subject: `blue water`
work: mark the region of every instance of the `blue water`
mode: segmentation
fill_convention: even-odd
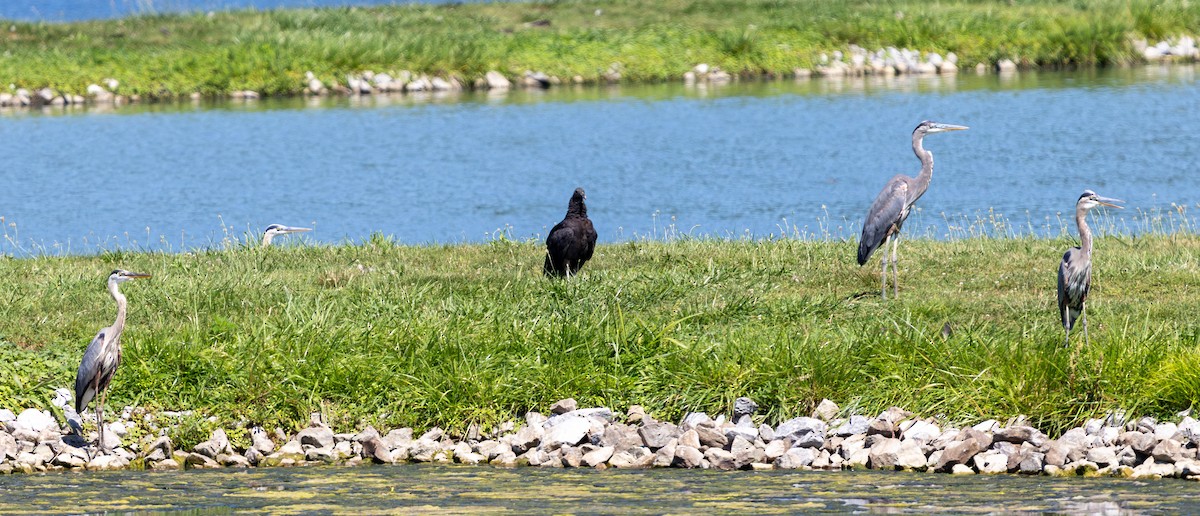
[[[482,94],[436,100],[426,97],[265,101],[194,106],[144,106],[114,111],[0,111],[0,140],[8,149],[0,173],[0,215],[4,221],[0,252],[11,254],[85,252],[116,248],[191,249],[277,223],[315,226],[307,237],[322,242],[359,241],[378,231],[409,243],[484,241],[502,234],[516,238],[540,238],[561,218],[575,186],[587,188],[590,214],[604,242],[687,235],[768,237],[781,234],[855,239],[867,207],[890,175],[920,170],[909,144],[911,130],[922,118],[968,125],[969,131],[932,135],[925,142],[937,159],[933,182],[904,231],[939,238],[998,231],[1059,234],[1074,227],[1068,215],[1085,187],[1129,202],[1103,225],[1122,231],[1146,230],[1150,216],[1173,225],[1200,210],[1199,91],[1193,67],[1107,71],[1029,74],[1010,80],[994,76],[926,79],[745,83],[718,89],[690,89],[678,84],[517,92],[494,99]],[[1014,225],[997,227],[993,215]]]
[[[170,0],[2,0],[0,4],[0,19],[30,21],[60,22],[124,17],[134,15],[161,14],[185,12],[202,12],[237,9],[254,9],[263,10],[281,8],[382,5],[417,3],[430,4],[435,3],[464,2],[462,0]]]

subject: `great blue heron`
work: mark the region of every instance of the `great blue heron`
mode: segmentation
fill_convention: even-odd
[[[270,224],[265,230],[263,235],[262,246],[266,247],[270,246],[274,237],[280,235],[301,232],[305,232],[312,231],[312,228],[292,227],[279,224]]]
[[[898,297],[898,276],[896,250],[899,238],[899,232],[913,205],[926,191],[932,177],[933,167],[933,156],[931,152],[924,149],[922,143],[925,136],[929,134],[969,129],[965,126],[923,121],[915,129],[912,134],[912,149],[923,165],[918,177],[898,175],[891,178],[879,194],[871,206],[864,222],[857,257],[858,265],[863,265],[877,248],[886,246],[889,240],[892,244],[891,257],[895,297]],[[881,274],[882,296],[886,300],[887,269],[888,259],[885,249],[881,262]]]
[[[125,325],[127,306],[126,297],[119,291],[118,284],[134,279],[149,278],[150,274],[138,273],[118,269],[111,273],[107,281],[107,289],[117,305],[117,315],[114,324],[100,330],[87,347],[77,372],[75,384],[75,412],[80,415],[91,401],[99,395],[99,400],[95,411],[99,430],[99,445],[104,446],[103,410],[106,399],[106,391],[121,360],[121,349],[120,338]]]
[[[567,212],[563,220],[552,228],[546,240],[547,254],[544,264],[544,275],[551,276],[568,277],[578,273],[584,264],[593,256],[597,235],[587,214],[585,202],[586,196],[583,188],[576,188],[570,200]]]
[[[1090,288],[1091,266],[1091,258],[1093,247],[1092,234],[1086,222],[1086,213],[1097,206],[1105,206],[1124,209],[1114,203],[1125,201],[1102,197],[1090,190],[1085,190],[1077,200],[1075,218],[1080,237],[1081,246],[1068,249],[1064,254],[1058,271],[1057,288],[1057,296],[1060,315],[1065,331],[1064,347],[1069,344],[1069,335],[1077,318],[1081,318],[1086,344],[1088,340],[1086,317],[1084,312],[1086,299]]]

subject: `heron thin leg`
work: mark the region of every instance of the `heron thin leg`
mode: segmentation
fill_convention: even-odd
[[[1088,335],[1086,316],[1086,304],[1081,304],[1081,314],[1080,314],[1082,321],[1083,329],[1085,336],[1085,345],[1090,346],[1090,341]]]
[[[1060,305],[1061,322],[1064,328],[1065,334],[1064,343],[1064,347],[1069,346],[1069,336],[1071,327],[1069,319],[1069,309],[1064,306]]]
[[[892,258],[891,256],[893,275],[894,299],[898,299],[898,279],[897,250],[899,237],[898,234],[892,238]]]
[[[106,396],[106,392],[101,392],[97,398],[98,404],[96,410],[98,429],[98,448],[102,453],[105,451],[104,438],[105,434],[104,429],[103,408],[105,403]]]
[[[881,252],[881,281],[882,299],[886,301],[887,268],[888,263],[887,252]]]

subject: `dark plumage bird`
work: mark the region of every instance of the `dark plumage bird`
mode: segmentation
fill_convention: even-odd
[[[912,149],[923,165],[920,173],[916,178],[903,175],[897,175],[890,179],[871,206],[863,225],[863,229],[857,256],[858,264],[863,266],[877,248],[884,247],[889,240],[892,242],[891,258],[895,296],[898,297],[898,274],[896,262],[896,248],[901,227],[908,216],[912,206],[926,191],[932,178],[933,164],[933,154],[923,148],[923,139],[927,134],[968,129],[964,126],[922,121],[912,133]],[[882,286],[882,297],[886,299],[887,270],[888,258],[885,250],[882,260],[881,282]]]
[[[585,202],[586,196],[583,188],[577,188],[572,195],[565,218],[552,228],[546,240],[547,254],[544,266],[544,274],[548,276],[569,277],[578,273],[582,267],[593,255],[597,238],[597,234],[587,214]]]
[[[1080,236],[1081,246],[1068,249],[1064,255],[1058,271],[1057,294],[1060,317],[1065,330],[1064,347],[1069,343],[1069,335],[1077,318],[1081,318],[1086,343],[1088,339],[1086,319],[1084,312],[1086,299],[1090,288],[1091,258],[1093,248],[1091,231],[1086,222],[1086,213],[1097,206],[1106,206],[1121,209],[1122,207],[1112,203],[1124,201],[1099,196],[1093,191],[1085,190],[1077,201],[1075,217]]]

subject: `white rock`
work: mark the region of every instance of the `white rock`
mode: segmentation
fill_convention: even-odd
[[[1008,456],[1001,452],[995,451],[988,451],[976,455],[973,460],[980,473],[987,474],[999,474],[1007,472],[1007,468]]]
[[[773,460],[783,455],[788,449],[784,440],[772,440],[766,446],[764,452],[765,457],[770,460]]]
[[[906,440],[901,442],[900,448],[896,459],[895,466],[905,469],[923,469],[927,467],[927,458],[922,451],[919,445],[914,440]]]
[[[1188,416],[1183,418],[1178,425],[1178,430],[1189,440],[1193,443],[1200,444],[1200,422]]]
[[[1116,465],[1118,461],[1116,451],[1111,447],[1104,447],[1092,448],[1086,451],[1086,460],[1097,463],[1102,466]]]
[[[813,411],[812,416],[814,418],[820,419],[827,422],[835,418],[840,410],[839,406],[834,402],[824,398]]]
[[[995,419],[989,419],[973,426],[974,429],[983,432],[994,432],[1000,429],[1000,425]]]
[[[308,82],[308,88],[310,92],[315,93],[321,93],[326,89],[322,81],[316,78],[311,78]]]
[[[48,411],[36,410],[38,409],[30,408],[23,411],[16,419],[14,426],[16,428],[25,428],[35,433],[39,433],[45,429],[58,428],[57,422]]]
[[[813,448],[792,448],[774,461],[775,466],[780,469],[797,469],[810,466],[819,454]]]
[[[955,475],[972,475],[976,472],[969,466],[962,464],[955,464],[951,469],[951,473]]]
[[[291,440],[280,446],[277,453],[281,454],[303,454],[304,450],[301,444],[298,440]]]
[[[509,89],[511,86],[511,82],[502,74],[496,71],[490,71],[485,74],[485,81],[488,89]]]
[[[823,445],[826,436],[827,426],[825,422],[818,419],[801,417],[782,422],[775,431],[775,439],[791,438],[794,442],[793,446],[802,447],[819,447]]]
[[[421,76],[409,82],[405,86],[405,91],[414,92],[427,91],[431,89],[431,85],[429,80],[426,76]]]
[[[1110,426],[1102,429],[1099,436],[1104,445],[1113,445],[1121,432],[1121,428]]]
[[[373,84],[380,87],[384,87],[388,85],[393,81],[393,77],[386,73],[381,73],[375,75],[370,79]]]
[[[1200,475],[1200,461],[1189,459],[1185,459],[1176,462],[1174,465],[1175,469],[1174,476],[1181,478],[1188,478]]]
[[[1169,477],[1175,474],[1175,465],[1167,463],[1157,463],[1152,457],[1147,459],[1144,463],[1134,468],[1132,478],[1154,478]]]
[[[608,462],[615,452],[615,448],[610,446],[606,446],[591,451],[584,454],[582,458],[583,464],[592,467]]]
[[[92,470],[113,470],[122,469],[128,466],[128,461],[120,456],[114,455],[102,455],[94,458],[87,465],[87,469]]]
[[[849,466],[857,468],[865,468],[869,462],[870,456],[870,449],[865,448],[852,452],[846,462]]]
[[[931,441],[941,435],[941,431],[937,425],[923,420],[917,420],[907,429],[902,433],[902,440],[908,441],[911,440],[921,443],[926,443]]]
[[[1171,438],[1179,430],[1176,424],[1169,422],[1165,423],[1161,423],[1155,426],[1154,431],[1155,438],[1160,441]]]
[[[546,429],[546,434],[542,441],[542,448],[552,451],[564,446],[573,446],[580,443],[588,434],[594,423],[586,417],[573,416],[564,418]],[[563,416],[557,416],[553,419]]]

